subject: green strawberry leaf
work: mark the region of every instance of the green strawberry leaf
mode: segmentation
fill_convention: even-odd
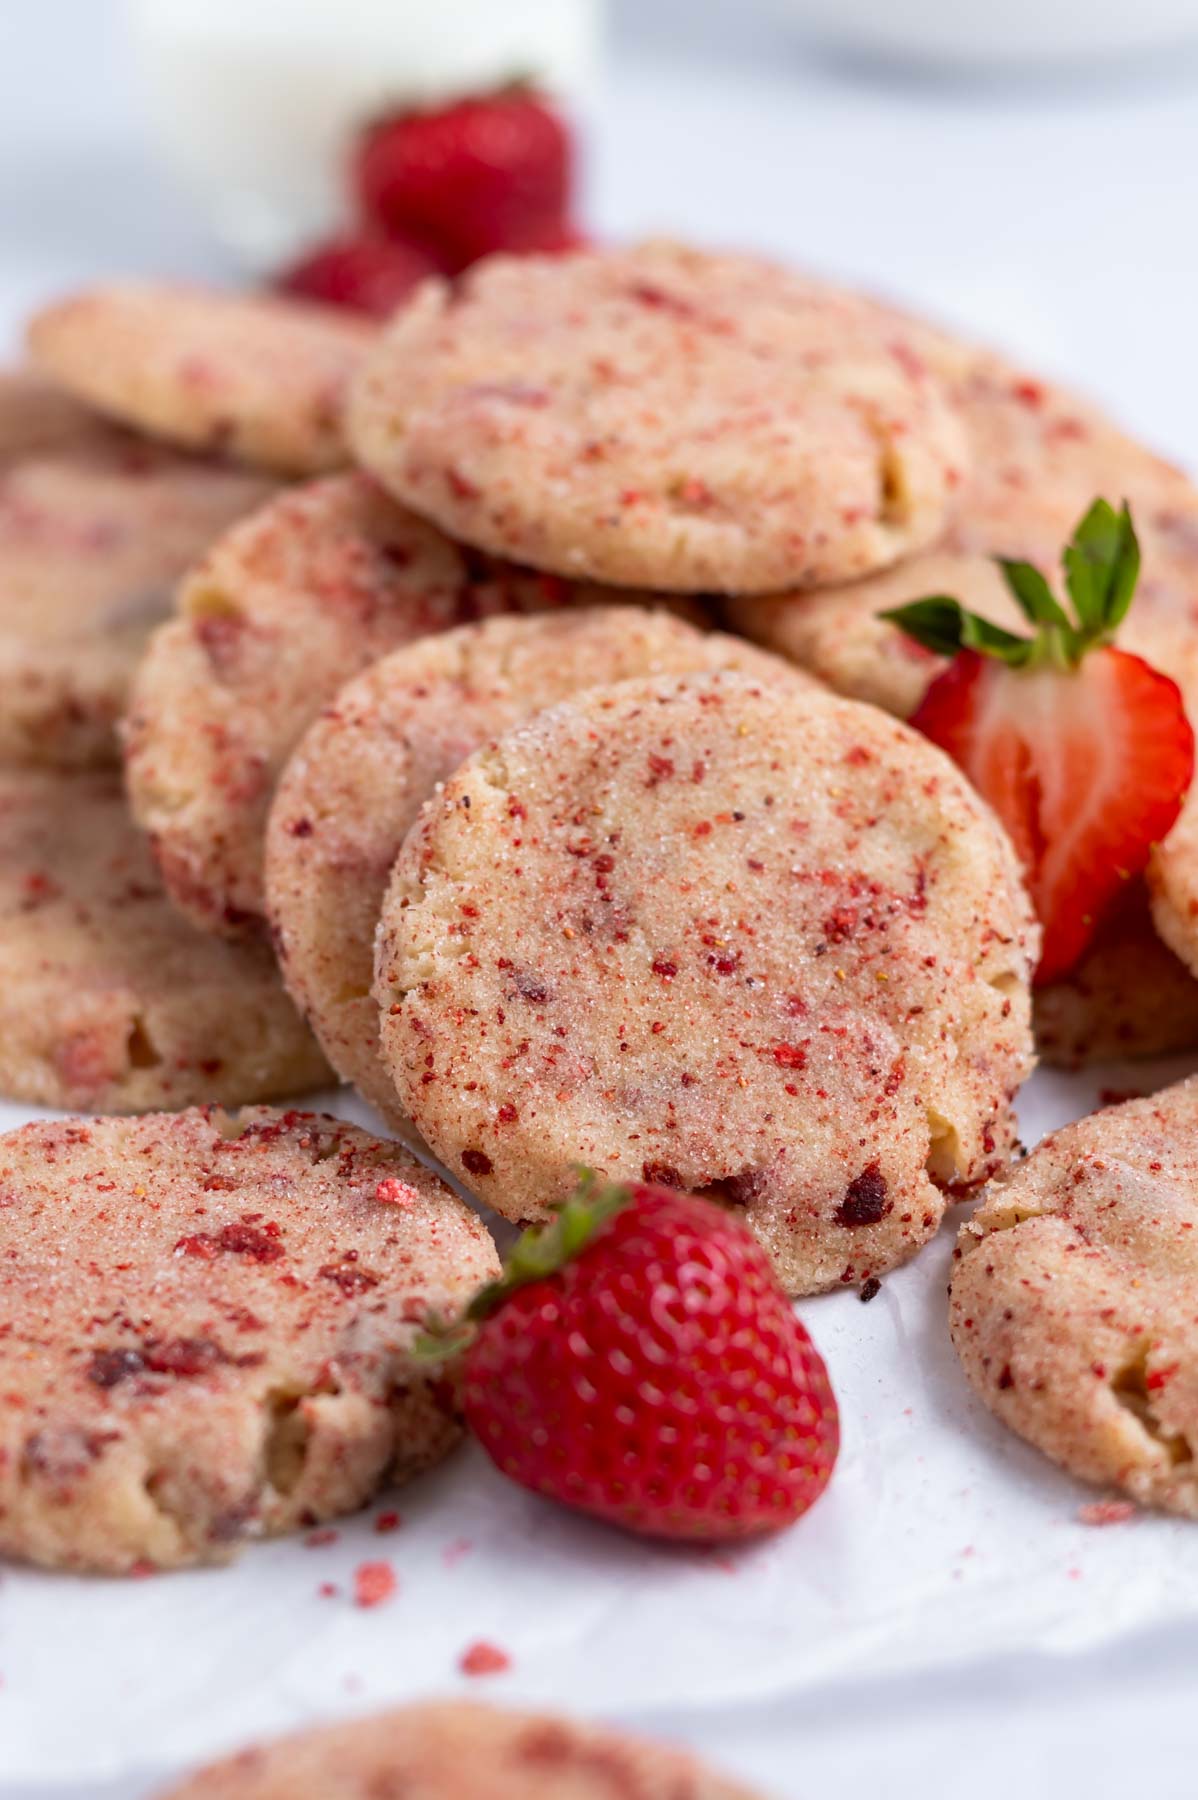
[[[1063,556],[1066,584],[1082,629],[1089,637],[1112,631],[1127,614],[1140,572],[1140,548],[1126,501],[1118,514],[1104,499],[1097,499],[1080,521]]]
[[[995,657],[1017,667],[1027,662],[1035,650],[1035,640],[1020,637],[963,608],[959,602],[947,596],[934,596],[882,612],[879,616],[897,626],[925,648],[941,656],[951,657],[964,648]]]
[[[1059,668],[1076,667],[1089,647],[1109,641],[1129,610],[1140,572],[1141,552],[1127,501],[1117,514],[1107,501],[1096,498],[1076,528],[1062,558],[1066,587],[1076,613],[1076,626],[1053,594],[1043,573],[1027,561],[997,559],[1008,588],[1036,632],[1032,638],[1021,637],[968,610],[949,595],[933,595],[882,612],[877,616],[894,624],[924,648],[949,659],[965,649],[995,658],[1014,669],[1051,664]]]
[[[558,1209],[550,1223],[525,1229],[507,1257],[501,1277],[480,1290],[467,1308],[466,1318],[475,1322],[488,1317],[514,1290],[550,1276],[586,1249],[606,1222],[631,1201],[630,1188],[616,1184],[599,1185],[591,1171],[581,1170],[578,1191]]]
[[[1066,630],[1071,629],[1068,616],[1053,595],[1045,577],[1034,565],[1025,561],[998,559],[1004,578],[1009,589],[1030,623],[1039,626],[1053,626]]]

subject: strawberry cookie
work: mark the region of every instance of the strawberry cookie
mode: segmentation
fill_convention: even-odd
[[[992,1185],[959,1239],[950,1292],[951,1336],[970,1383],[998,1418],[1082,1479],[1117,1486],[1140,1502],[1198,1518],[1198,1177],[1193,1148],[1198,1127],[1198,1078],[1150,1097],[1107,1109],[1047,1137],[1024,1164]]]
[[[1153,924],[1145,882],[1136,880],[1083,957],[1068,974],[1035,990],[1033,1016],[1037,1051],[1042,1062],[1070,1068],[1097,1062],[1170,1055],[1198,1046],[1198,983],[1188,967],[1174,955]]]
[[[154,625],[168,613],[177,580],[216,536],[269,495],[272,484],[264,477],[183,454],[96,422],[81,420],[74,435],[60,429],[52,407],[38,445],[38,415],[32,407],[24,429],[33,442],[6,462],[0,450],[0,761],[80,766],[117,763],[116,729],[135,667]],[[0,390],[0,439],[5,435],[4,396]]]
[[[95,413],[46,380],[30,367],[18,366],[0,370],[0,469],[15,458],[54,449],[61,445],[76,445],[90,437],[105,439],[109,427]]]
[[[345,390],[375,335],[372,325],[345,312],[276,296],[264,297],[140,282],[102,286],[60,300],[35,315],[28,332],[29,349],[38,367],[69,392],[115,420],[191,450],[219,453],[253,466],[288,475],[316,473],[348,461],[340,426]]]
[[[738,639],[700,631],[667,613],[604,606],[530,618],[495,618],[419,640],[375,664],[342,690],[302,741],[279,783],[267,840],[268,913],[285,980],[339,1073],[386,1114],[398,1113],[394,1085],[378,1059],[378,1010],[371,994],[373,939],[392,864],[423,802],[476,748],[534,711],[583,688],[647,673],[734,666],[792,683],[799,672]]]
[[[388,497],[366,476],[345,473],[288,491],[218,542],[179,594],[178,616],[158,632],[138,673],[126,728],[127,776],[135,816],[151,834],[169,891],[178,906],[202,929],[237,934],[260,923],[262,912],[262,839],[278,773],[303,732],[343,683],[382,655],[416,638],[492,614],[535,611],[610,595],[467,552]]]
[[[686,1753],[650,1743],[601,1726],[462,1703],[440,1703],[409,1707],[370,1718],[298,1733],[269,1745],[247,1749],[195,1775],[161,1800],[382,1800],[410,1795],[412,1800],[688,1800],[755,1800],[747,1788],[704,1769]]]
[[[883,1273],[910,1255],[937,1229],[950,1190],[970,1187],[1003,1165],[1013,1138],[1011,1098],[1031,1068],[1028,983],[1038,943],[1009,842],[967,782],[939,752],[876,710],[735,671],[625,681],[563,702],[475,753],[430,803],[400,854],[384,906],[375,960],[383,1055],[405,1107],[438,1155],[500,1213],[541,1217],[573,1187],[576,1166],[701,1192],[740,1208],[788,1290],[805,1293]]]
[[[267,947],[224,944],[194,931],[168,903],[146,842],[131,822],[116,774],[15,771],[0,775],[0,1094],[64,1108],[125,1112],[211,1100],[233,1103],[269,1098],[316,1087],[328,1077],[320,1053],[283,989]]]
[[[425,1317],[452,1315],[498,1265],[490,1238],[475,1215],[403,1150],[326,1116],[261,1108],[232,1115],[211,1109],[119,1119],[43,1121],[0,1137],[5,1243],[0,1285],[6,1327],[0,1351],[6,1406],[0,1431],[0,1552],[45,1565],[115,1573],[226,1560],[248,1539],[357,1509],[388,1480],[406,1478],[440,1459],[459,1434],[452,1385],[414,1365],[410,1352]]]
[[[955,377],[945,379],[968,429],[972,473],[943,537],[937,545],[873,577],[838,588],[733,599],[728,603],[730,622],[756,640],[812,669],[837,690],[907,717],[942,664],[936,656],[911,644],[883,616],[887,611],[929,594],[951,594],[1004,628],[1021,622],[993,558],[1021,558],[1050,573],[1071,528],[1097,493],[1130,500],[1145,551],[1140,604],[1128,642],[1150,631],[1153,619],[1189,627],[1198,583],[1198,495],[1182,474],[1121,431],[1090,404],[991,355],[958,347]],[[951,347],[929,357],[935,368],[951,361]]]
[[[653,243],[629,250],[491,259],[453,286],[429,282],[394,320],[355,386],[348,423],[357,456],[401,499],[467,542],[562,573],[674,591],[740,593],[852,579],[926,545],[939,534],[968,462],[963,430],[938,381],[908,347],[892,315],[858,298],[757,261]]]

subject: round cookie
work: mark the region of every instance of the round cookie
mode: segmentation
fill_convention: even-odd
[[[382,1052],[404,1107],[436,1153],[500,1213],[538,1218],[573,1188],[579,1163],[610,1177],[660,1180],[739,1205],[789,1290],[806,1293],[879,1274],[908,1257],[937,1229],[950,1189],[967,1188],[1001,1167],[1012,1141],[1011,1097],[1032,1066],[1028,982],[1038,940],[1008,840],[959,772],[938,750],[874,709],[734,671],[635,680],[587,692],[544,712],[473,755],[428,805],[397,859],[375,947]]]
[[[195,932],[169,904],[145,840],[132,824],[116,774],[0,771],[0,1093],[11,1098],[73,1109],[126,1113],[211,1100],[237,1104],[311,1089],[328,1079],[327,1066],[284,990],[266,945],[228,945]]]
[[[1027,628],[991,558],[998,556],[1030,560],[1056,579],[1062,550],[1080,517],[1097,495],[1130,500],[1145,558],[1136,604],[1119,637],[1130,648],[1148,648],[1162,629],[1189,628],[1198,616],[1198,494],[1179,472],[1123,433],[1092,406],[1058,387],[1029,377],[986,352],[967,358],[950,392],[968,426],[973,473],[941,543],[878,575],[838,588],[735,599],[726,603],[729,621],[752,638],[810,668],[839,691],[908,717],[942,662],[878,616],[882,611],[929,595],[948,594],[1007,628]]]
[[[76,444],[90,436],[105,438],[109,428],[99,417],[27,366],[0,369],[0,468],[15,458],[53,449],[63,444]]]
[[[428,282],[388,327],[350,396],[348,428],[356,455],[398,497],[467,542],[559,573],[685,592],[748,593],[852,579],[929,543],[939,532],[968,460],[963,430],[936,377],[909,347],[896,316],[863,299],[765,263],[658,243],[558,257],[491,258],[454,284]]]
[[[393,1084],[378,1058],[378,1010],[371,993],[374,935],[393,862],[425,799],[479,746],[536,710],[583,688],[649,673],[718,667],[744,667],[763,677],[791,681],[800,672],[735,638],[701,632],[667,613],[604,606],[530,618],[495,618],[420,640],[376,663],[343,689],[305,736],[280,780],[268,830],[266,861],[268,913],[284,979],[338,1072],[387,1116],[401,1117]]]
[[[1033,1020],[1037,1051],[1042,1062],[1076,1068],[1091,1063],[1169,1055],[1198,1047],[1198,982],[1163,942],[1153,923],[1144,883],[1136,882],[1119,912],[1106,924],[1093,947],[1065,979],[1034,991]]]
[[[285,475],[315,474],[348,461],[342,433],[342,406],[347,386],[376,334],[372,324],[343,311],[280,298],[143,282],[104,285],[69,296],[41,310],[30,323],[27,346],[36,364],[67,391],[115,420],[189,449],[218,453]]]
[[[29,447],[0,466],[0,761],[74,767],[117,764],[116,725],[124,709],[132,673],[154,625],[169,612],[173,589],[186,570],[219,534],[268,496],[272,484],[261,476],[185,455],[109,427],[83,425],[74,437],[64,432],[43,447]],[[0,390],[0,434],[4,430]]]
[[[177,617],[159,630],[138,672],[126,727],[126,775],[135,816],[151,834],[169,891],[178,906],[202,929],[235,935],[261,923],[263,837],[277,776],[304,730],[344,682],[384,654],[416,638],[495,613],[539,610],[609,595],[468,552],[386,497],[371,479],[356,473],[330,477],[283,494],[217,543],[180,592]]]
[[[459,1703],[422,1704],[297,1734],[240,1752],[190,1778],[161,1800],[390,1800],[594,1800],[755,1800],[748,1789],[706,1769],[686,1753],[593,1724]]]
[[[205,1107],[177,1114],[35,1122],[0,1138],[5,1250],[0,1277],[5,1326],[0,1361],[7,1398],[0,1433],[0,1553],[51,1566],[111,1572],[226,1560],[245,1540],[355,1510],[389,1479],[404,1479],[440,1459],[459,1433],[451,1387],[413,1363],[410,1352],[424,1318],[451,1317],[499,1265],[491,1240],[475,1215],[403,1149],[324,1115],[257,1108],[233,1115]]]
[[[1154,925],[1165,943],[1185,965],[1190,974],[1198,979],[1198,782],[1193,783],[1176,822],[1164,841],[1153,849],[1147,873]],[[1171,647],[1171,653],[1159,657],[1160,666],[1179,683],[1191,722],[1198,727],[1198,628]]]
[[[982,1204],[960,1234],[950,1289],[950,1325],[953,1341],[970,1384],[1001,1420],[1071,1472],[1088,1481],[1115,1485],[1140,1502],[1198,1518],[1198,1079],[1192,1078],[1156,1095],[1104,1110],[1046,1138],[1025,1162],[987,1190]]]

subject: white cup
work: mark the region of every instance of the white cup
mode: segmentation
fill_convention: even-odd
[[[437,103],[525,76],[568,100],[587,90],[597,64],[601,0],[124,0],[152,123],[165,155],[202,204],[219,236],[249,268],[259,272],[284,262],[344,221],[348,210],[344,169],[355,134],[369,119],[397,105]]]

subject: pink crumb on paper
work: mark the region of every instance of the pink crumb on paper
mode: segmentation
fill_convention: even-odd
[[[473,1550],[474,1546],[472,1539],[460,1537],[449,1542],[442,1550],[442,1563],[447,1568],[452,1568]]]
[[[1136,1515],[1137,1509],[1131,1501],[1103,1501],[1084,1504],[1079,1508],[1076,1516],[1079,1522],[1087,1526],[1102,1527],[1130,1522]]]
[[[390,1563],[383,1561],[361,1563],[354,1572],[354,1604],[360,1608],[369,1609],[385,1603],[392,1599],[398,1588],[397,1578]]]
[[[335,1598],[340,1591],[336,1583],[329,1581],[323,1581],[318,1584],[317,1591],[318,1596],[322,1598]]]
[[[339,1533],[335,1528],[321,1528],[312,1531],[305,1537],[304,1544],[305,1548],[313,1549],[333,1545],[338,1541]]]
[[[479,1676],[501,1673],[511,1668],[511,1656],[497,1645],[484,1640],[478,1640],[468,1646],[459,1659],[459,1670],[467,1676]]]
[[[379,1534],[387,1534],[398,1530],[402,1523],[401,1515],[397,1511],[389,1510],[380,1513],[376,1518],[374,1524],[374,1531]]]

